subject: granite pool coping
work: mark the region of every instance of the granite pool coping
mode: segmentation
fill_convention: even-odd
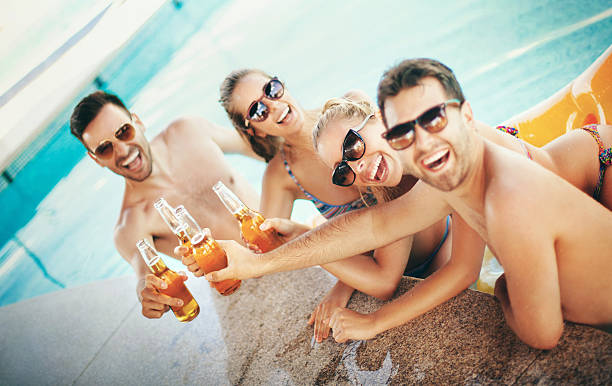
[[[111,279],[53,293],[0,308],[0,385],[87,384],[118,384],[131,385],[154,384],[430,384],[521,384],[530,383],[610,384],[612,380],[612,335],[586,326],[567,323],[560,343],[555,349],[546,351],[533,349],[520,342],[505,324],[498,303],[491,295],[468,290],[441,306],[404,325],[386,332],[369,341],[356,341],[339,344],[330,339],[311,346],[312,328],[306,324],[309,314],[336,280],[320,268],[311,268],[245,281],[239,291],[226,298],[212,291],[205,280],[192,277],[186,282],[202,308],[200,315],[188,324],[179,323],[170,312],[157,321],[143,318],[134,292],[135,280],[133,276]],[[354,293],[349,308],[370,313],[384,303],[360,293]],[[419,280],[404,277],[395,296],[412,288]]]

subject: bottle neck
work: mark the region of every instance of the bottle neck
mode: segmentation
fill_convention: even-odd
[[[177,234],[177,229],[180,225],[180,221],[175,212],[174,208],[171,207],[167,202],[159,200],[155,205],[155,207],[164,221],[166,223],[173,233]]]
[[[168,268],[160,257],[158,256],[157,258],[148,263],[150,269],[155,275],[159,275],[169,269]]]

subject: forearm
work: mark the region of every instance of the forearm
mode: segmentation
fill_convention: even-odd
[[[342,281],[338,280],[334,286],[330,291],[330,294],[334,295],[341,302],[343,307],[347,305],[354,291],[354,288],[347,284]]]
[[[450,263],[416,285],[414,288],[397,299],[383,306],[373,314],[375,321],[374,330],[378,333],[403,324],[425,313],[452,298],[467,288],[473,281],[475,274],[458,269],[454,264]]]
[[[401,272],[391,272],[383,267],[372,257],[365,255],[358,255],[349,258],[322,265],[322,267],[335,276],[340,280],[355,289],[372,296],[385,300],[391,297],[401,277]]]
[[[374,235],[370,209],[366,212],[356,211],[335,218],[271,251],[257,256],[265,273],[271,273],[299,269],[311,266],[327,264],[336,261],[374,249],[382,242]]]

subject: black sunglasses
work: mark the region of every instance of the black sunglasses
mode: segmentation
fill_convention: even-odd
[[[347,187],[352,185],[356,179],[356,175],[355,173],[348,164],[347,161],[355,161],[360,159],[364,156],[366,147],[365,142],[358,132],[360,131],[373,116],[373,114],[369,114],[360,125],[349,130],[344,139],[342,146],[342,160],[334,169],[332,176],[332,181],[335,185]]]
[[[270,108],[262,101],[264,97],[271,100],[276,100],[282,97],[284,93],[284,85],[277,77],[273,77],[263,86],[263,95],[257,100],[250,104],[245,120],[245,126],[249,127],[249,121],[262,122],[266,120],[269,115]]]
[[[110,159],[114,151],[114,147],[113,142],[109,140],[105,140],[98,145],[92,153],[99,159]],[[135,137],[135,133],[136,129],[133,125],[129,123],[125,123],[114,133],[114,137],[119,140],[123,142],[130,141]]]
[[[415,119],[410,121],[398,124],[381,135],[394,150],[402,150],[413,144],[415,140],[415,127],[417,124],[424,129],[431,133],[437,133],[444,129],[448,123],[446,112],[446,106],[451,105],[461,106],[462,102],[457,99],[452,99],[429,109],[420,115]]]

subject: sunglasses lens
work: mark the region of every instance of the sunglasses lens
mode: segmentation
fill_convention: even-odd
[[[434,133],[438,132],[445,128],[447,124],[447,119],[446,117],[444,105],[440,105],[442,106],[437,106],[427,111],[420,116],[418,121],[419,125],[428,131]]]
[[[398,150],[404,149],[411,145],[414,141],[415,137],[414,125],[413,122],[409,122],[402,124],[398,125],[392,128],[383,135],[383,139],[384,137],[393,149]]]
[[[113,146],[111,142],[105,142],[101,144],[95,149],[94,153],[97,157],[101,159],[105,159],[110,158],[113,152]]]
[[[364,155],[365,151],[365,144],[362,138],[354,131],[350,130],[347,134],[344,140],[342,150],[343,148],[343,159],[345,160],[354,161],[360,159]]]
[[[259,101],[255,103],[254,103],[249,110],[248,115],[248,119],[252,121],[259,122],[264,121],[268,116],[269,112],[268,108],[263,102]]]
[[[128,141],[133,139],[135,135],[135,129],[132,125],[128,124],[126,124],[116,131],[115,136],[116,138],[122,141]]]
[[[272,99],[278,99],[282,97],[284,92],[284,88],[282,83],[277,79],[271,79],[266,85],[264,91],[265,94],[267,98]]]
[[[332,181],[335,185],[347,187],[353,184],[355,180],[356,176],[354,172],[346,162],[341,162],[335,169],[332,175]]]

